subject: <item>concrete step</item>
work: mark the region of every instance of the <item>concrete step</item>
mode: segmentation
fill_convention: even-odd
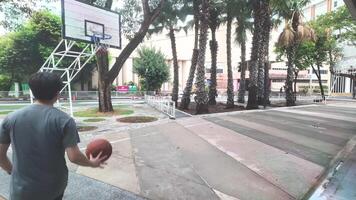
[[[203,139],[191,130],[176,123],[169,123],[158,127],[163,134],[170,139],[171,143],[173,143],[181,154],[184,159],[206,183],[212,189],[229,196],[239,199],[262,199],[266,200],[289,199],[294,199],[294,197],[259,174],[234,158],[228,155],[227,153],[220,150]],[[203,123],[198,131],[205,133],[209,132],[210,127]],[[188,124],[195,121],[192,118],[184,121],[188,123]]]
[[[224,152],[267,180],[272,184],[280,188],[295,198],[298,199],[302,198],[309,188],[314,185],[317,181],[324,168],[311,162],[292,155],[273,147],[250,138],[210,122],[208,122],[202,119],[194,118],[194,125],[192,120],[179,121],[183,126],[211,144],[223,152]]]
[[[240,134],[244,135],[261,142],[279,149],[283,151],[291,154],[301,158],[315,163],[322,166],[328,166],[328,165],[333,157],[333,155],[322,152],[314,148],[309,147],[299,143],[292,141],[287,138],[278,137],[267,133],[263,130],[256,130],[255,127],[248,127],[244,124],[235,123],[229,120],[225,120],[221,118],[207,118],[207,120],[224,127],[229,129]]]

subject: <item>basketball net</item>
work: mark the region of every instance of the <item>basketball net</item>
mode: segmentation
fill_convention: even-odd
[[[94,35],[92,37],[92,41],[94,44],[97,50],[96,54],[101,55],[107,54],[108,50],[108,49],[110,45],[102,43],[100,42],[103,40],[108,40],[112,38],[112,36],[107,34],[98,33],[94,33]]]

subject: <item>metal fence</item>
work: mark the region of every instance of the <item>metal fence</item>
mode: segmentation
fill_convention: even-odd
[[[145,95],[145,102],[150,106],[168,115],[170,118],[175,119],[176,115],[175,114],[176,107],[175,109],[175,104],[169,97],[161,96],[157,96]]]
[[[70,96],[68,91],[63,91],[60,95],[60,101],[68,101],[71,95],[73,102],[80,101],[87,101],[89,100],[98,101],[98,91],[72,91]],[[124,92],[112,91],[111,96],[113,100],[125,100],[123,99],[130,100],[145,100],[145,95],[153,96],[157,96],[155,92],[142,91],[128,92]],[[30,101],[30,96],[29,92],[0,91],[0,101]],[[297,101],[310,101],[312,102],[316,100],[321,99],[321,95],[316,93],[311,94],[297,93],[296,98]],[[270,95],[270,101],[281,101],[285,100],[285,93],[271,92]],[[218,101],[223,102],[227,100],[227,96],[226,92],[220,92],[216,99]],[[171,99],[171,91],[168,92],[160,92],[159,95],[162,99]],[[195,94],[193,92],[190,99],[194,99]],[[235,97],[235,101],[237,101],[237,93],[233,96]],[[245,100],[248,96],[248,91],[246,92]],[[181,93],[178,97],[182,97]]]
[[[30,99],[30,93],[27,91],[22,92],[6,91],[0,91],[0,100],[5,101],[29,101]],[[143,101],[145,93],[152,94],[148,92],[143,92],[139,91],[135,92],[124,92],[112,91],[110,96],[114,99],[142,99]],[[80,101],[81,100],[98,100],[98,91],[72,91],[71,94],[72,100],[76,101],[76,100]],[[63,91],[60,95],[60,99],[63,100],[68,100],[70,95],[68,91]]]

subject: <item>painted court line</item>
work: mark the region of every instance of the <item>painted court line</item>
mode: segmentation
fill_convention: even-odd
[[[137,138],[150,136],[158,134],[158,132],[153,132],[155,133],[146,134],[130,138],[130,137],[123,138],[118,140],[110,141],[109,140],[110,144],[114,144],[119,143],[125,141],[131,140],[133,138]],[[86,147],[82,147],[84,148],[80,148],[81,151],[86,150]]]

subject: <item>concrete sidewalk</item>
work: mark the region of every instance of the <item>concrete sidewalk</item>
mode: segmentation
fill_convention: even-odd
[[[83,146],[92,139],[98,137],[107,139],[112,142],[114,152],[105,169],[99,170],[70,165],[71,181],[64,199],[140,199],[139,195],[151,199],[179,200],[184,199],[269,200],[302,199],[317,185],[336,157],[356,134],[356,103],[350,102],[305,107],[281,108],[264,111],[235,113],[224,115],[207,115],[203,117],[197,116],[168,121],[140,128],[126,129],[111,127],[109,132],[101,132],[101,134],[87,134],[82,136]],[[334,183],[337,189],[332,192],[334,199],[354,199],[355,171],[355,158],[351,157],[345,164],[340,177],[340,182]],[[2,182],[0,186],[0,195],[6,195],[3,188],[9,183]],[[0,180],[4,180],[0,172]]]

